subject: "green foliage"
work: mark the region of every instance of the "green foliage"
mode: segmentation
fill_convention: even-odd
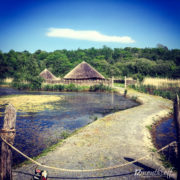
[[[111,92],[112,90],[112,88],[108,86],[102,85],[104,84],[97,84],[99,85],[90,86],[89,90],[94,92],[99,91],[106,91]]]
[[[150,132],[152,129],[152,125],[147,125],[146,127]]]
[[[61,134],[61,138],[64,139],[68,138],[70,136],[70,132],[66,131],[63,131]]]
[[[177,93],[180,97],[180,88],[176,87],[164,88],[157,89],[155,86],[145,85],[130,85],[130,87],[138,91],[151,94],[161,96],[164,98],[171,99],[169,100],[174,100],[176,96]]]
[[[143,75],[138,73],[139,74],[135,74],[132,76],[134,80],[139,80],[139,82],[142,82],[144,78],[144,76]]]
[[[160,44],[155,48],[143,48],[145,49],[127,47],[125,48],[118,48],[112,49],[106,46],[102,48],[98,49],[92,48],[88,49],[66,50],[57,50],[53,52],[49,52],[38,50],[33,53],[27,52],[29,51],[18,52],[11,50],[7,53],[0,52],[0,80],[7,78],[14,78],[16,82],[30,81],[28,79],[32,77],[37,77],[43,69],[47,68],[58,77],[62,77],[78,64],[83,61],[86,61],[106,77],[106,78],[114,76],[114,77],[131,76],[142,81],[144,76],[159,77],[180,78],[180,49],[174,49],[170,50],[165,46]],[[34,83],[35,84],[34,80],[30,80]]]
[[[74,84],[70,84],[66,86],[66,91],[71,91],[69,92],[74,91],[78,91],[78,87]]]

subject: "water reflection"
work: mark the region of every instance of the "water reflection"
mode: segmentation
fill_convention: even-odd
[[[21,116],[25,114],[18,112],[17,114],[16,129],[17,131],[15,139],[15,146],[29,156],[35,156],[42,152],[42,150],[55,143],[61,138],[61,133],[64,131],[73,131],[78,128],[82,127],[98,118],[106,115],[115,111],[121,110],[133,107],[139,104],[135,102],[127,99],[122,96],[112,93],[102,93],[78,92],[66,93],[58,92],[60,93],[46,92],[23,92],[5,88],[6,89],[0,88],[0,95],[23,94],[31,94],[54,95],[63,96],[64,99],[51,104],[55,107],[53,110],[46,109],[46,110],[39,112],[28,112],[27,116]],[[17,153],[13,152],[14,162],[18,163],[23,161],[25,159]],[[2,124],[2,117],[0,117],[0,124]]]

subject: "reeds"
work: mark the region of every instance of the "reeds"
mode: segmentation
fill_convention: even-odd
[[[174,88],[179,87],[180,89],[180,79],[176,79],[160,78],[152,78],[148,77],[143,80],[143,85],[150,85],[154,86],[158,88]]]

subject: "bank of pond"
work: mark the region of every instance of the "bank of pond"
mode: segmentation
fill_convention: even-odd
[[[1,104],[5,104],[9,102],[13,104],[17,109],[16,132],[15,141],[14,145],[19,149],[26,154],[31,157],[39,155],[44,150],[48,147],[59,142],[60,139],[63,139],[76,130],[108,114],[118,111],[131,108],[140,104],[130,99],[125,98],[117,93],[95,92],[40,92],[42,91],[35,92],[21,91],[9,88],[0,88],[0,100]],[[21,162],[25,160],[22,156],[13,151],[13,162],[16,164]],[[2,124],[4,116],[3,112],[4,112],[3,106],[1,106],[0,111],[0,124],[2,129]]]
[[[9,102],[13,104],[17,110],[16,133],[14,145],[24,153],[31,157],[37,156],[47,148],[57,143],[78,129],[108,114],[134,107],[139,105],[139,103],[113,92],[57,92],[45,91],[22,91],[6,87],[0,87],[0,103],[1,105]],[[159,149],[160,148],[175,140],[175,131],[173,119],[169,118],[156,125],[154,133],[154,141]],[[19,164],[25,160],[22,156],[13,151],[13,164]],[[4,116],[4,110],[3,106],[0,106],[0,127],[1,129]],[[174,157],[170,159],[174,166]]]

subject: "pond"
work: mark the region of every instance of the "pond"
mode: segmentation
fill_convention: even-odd
[[[17,115],[16,126],[15,147],[16,147],[27,155],[31,157],[36,156],[42,152],[46,148],[58,142],[62,137],[62,133],[67,132],[71,133],[77,129],[86,125],[90,123],[99,118],[116,111],[122,110],[133,107],[139,105],[138,103],[123,97],[118,94],[110,93],[79,92],[72,92],[68,93],[64,92],[29,92],[19,91],[9,88],[0,88],[0,95],[1,97],[0,102],[7,95],[16,95],[18,102],[18,98],[23,95],[39,95],[42,97],[49,95],[61,97],[58,101],[48,103],[55,108],[46,108],[42,110],[38,111],[29,112],[24,112],[18,111]],[[13,151],[13,162],[17,164],[25,160],[22,156]],[[0,128],[2,128],[3,117],[1,114],[0,119]],[[2,107],[0,110],[3,111]]]
[[[158,149],[159,149],[174,141],[176,141],[176,130],[174,121],[172,117],[164,120],[159,124],[155,127],[155,142]],[[177,168],[177,163],[176,159],[177,159],[176,149],[173,147],[171,147],[166,149],[160,154],[163,154],[166,158],[173,166],[173,167]]]

